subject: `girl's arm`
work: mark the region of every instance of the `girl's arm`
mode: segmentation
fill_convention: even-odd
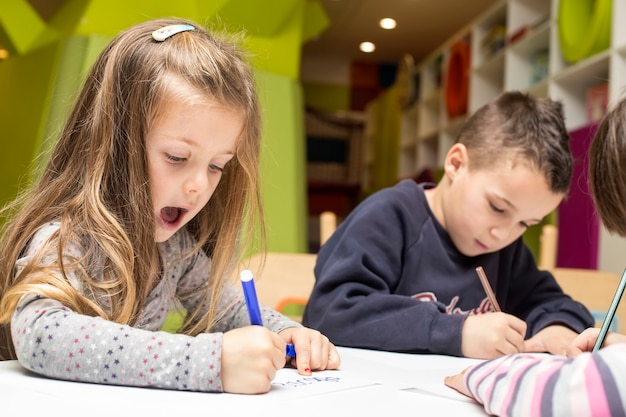
[[[220,362],[222,343],[222,333],[201,334],[196,337],[139,329],[105,320],[80,314],[70,310],[57,301],[28,294],[23,298],[13,316],[11,326],[13,341],[20,363],[31,371],[53,378],[105,384],[201,391],[223,391],[220,373]]]
[[[582,416],[601,415],[605,416],[622,415],[626,401],[626,386],[618,382],[626,372],[626,343],[612,345],[594,353],[585,353],[573,358],[543,354],[522,354],[510,355],[487,361],[469,368],[457,375],[445,378],[445,384],[475,399],[484,405],[486,412],[498,416],[504,415],[511,416],[577,415]]]

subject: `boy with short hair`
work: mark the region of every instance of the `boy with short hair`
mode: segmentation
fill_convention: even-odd
[[[303,316],[303,324],[321,331],[337,345],[393,351],[445,354],[477,358],[490,358],[504,354],[527,351],[563,353],[566,345],[582,330],[593,325],[594,319],[586,308],[566,295],[549,272],[538,270],[532,253],[521,239],[524,231],[553,211],[567,194],[572,176],[572,157],[561,104],[549,99],[539,99],[517,92],[505,92],[470,116],[460,133],[458,141],[446,154],[443,177],[438,184],[418,184],[408,179],[372,195],[355,208],[320,250],[315,270],[316,283]],[[476,272],[478,265],[484,268],[502,311],[494,313]]]

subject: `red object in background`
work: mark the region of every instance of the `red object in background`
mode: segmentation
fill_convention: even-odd
[[[335,213],[338,218],[345,218],[358,202],[360,190],[360,185],[356,184],[348,184],[317,182],[309,182],[308,187],[308,209],[309,215],[317,216],[326,211],[331,211]]]
[[[602,83],[597,85],[592,86],[587,89],[587,119],[588,123],[598,122],[605,115],[607,111],[609,91],[608,90],[608,83]]]
[[[466,41],[462,40],[455,43],[451,48],[446,70],[445,81],[446,108],[449,119],[451,119],[467,113],[468,104],[469,86],[470,54],[470,49],[469,45]]]
[[[352,87],[350,91],[350,109],[354,111],[364,111],[369,103],[373,100],[379,96],[383,89],[377,86],[373,87]]]
[[[572,182],[567,198],[558,206],[558,232],[557,267],[570,268],[597,269],[599,252],[600,222],[591,195],[588,179],[588,149],[599,124],[591,124],[570,132],[570,143],[575,162],[574,165]]]
[[[352,62],[350,72],[350,110],[363,111],[369,102],[375,99],[384,90],[379,86],[380,72],[380,67],[378,63],[366,62]]]
[[[509,44],[511,45],[513,44],[525,36],[529,31],[529,26],[523,26],[509,36]]]

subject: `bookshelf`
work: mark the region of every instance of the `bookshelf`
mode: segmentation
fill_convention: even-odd
[[[589,20],[595,20],[597,9],[610,7],[610,39],[607,47],[575,62],[568,61],[564,56],[560,42],[561,8],[568,5],[557,0],[501,0],[445,42],[422,61],[415,64],[415,77],[418,81],[418,97],[411,106],[403,110],[398,155],[398,178],[415,177],[426,168],[436,170],[441,167],[446,153],[455,141],[459,130],[467,117],[502,91],[521,90],[538,97],[550,97],[563,103],[567,129],[573,132],[590,124],[588,94],[607,84],[608,106],[625,93],[626,79],[626,0],[598,0],[589,2]],[[454,44],[461,41],[469,41],[471,58],[468,70],[469,93],[466,114],[452,118],[447,116],[445,75]],[[598,268],[620,274],[625,266],[620,261],[626,251],[626,243],[623,239],[610,235],[600,227]]]

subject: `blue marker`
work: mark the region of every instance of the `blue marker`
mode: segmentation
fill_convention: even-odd
[[[260,308],[257,296],[252,272],[249,270],[243,270],[240,274],[240,278],[249,315],[251,325],[256,325],[263,326]],[[294,346],[290,344],[286,344],[286,356],[295,358],[296,354]]]

